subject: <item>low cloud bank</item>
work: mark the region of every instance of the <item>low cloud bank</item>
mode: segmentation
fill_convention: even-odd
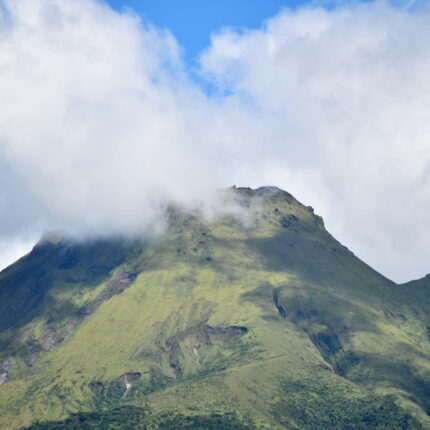
[[[329,230],[367,262],[396,281],[421,276],[430,271],[430,217],[430,120],[430,12],[421,6],[414,9],[382,2],[341,4],[329,10],[312,6],[283,11],[256,30],[225,29],[212,36],[212,43],[201,56],[201,74],[214,88],[210,95],[190,78],[181,60],[181,49],[171,34],[141,22],[134,14],[113,12],[105,3],[89,0],[0,0],[0,209],[3,215],[0,230],[1,243],[48,228],[60,228],[79,233],[133,232],[151,230],[167,200],[182,204],[209,196],[214,189],[234,184],[247,186],[276,185],[287,190],[323,215]]]

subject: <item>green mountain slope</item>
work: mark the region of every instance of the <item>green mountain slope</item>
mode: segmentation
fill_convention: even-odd
[[[325,230],[322,219],[287,193],[271,186],[254,190],[241,188],[229,190],[226,199],[238,201],[242,209],[242,220],[229,215],[208,220],[201,215],[170,209],[169,230],[162,238],[147,240],[108,239],[77,243],[70,239],[52,236],[45,238],[26,256],[0,274],[0,429],[110,428],[175,429],[430,429],[430,401],[429,280],[400,285],[393,283],[359,260]]]

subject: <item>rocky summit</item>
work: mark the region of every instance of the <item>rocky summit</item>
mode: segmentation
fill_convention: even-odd
[[[226,207],[233,202],[240,210],[209,216],[171,206],[165,233],[153,238],[116,237],[78,241],[63,235],[47,234],[30,253],[0,273],[0,429],[184,429],[395,430],[430,429],[430,277],[399,286],[372,269],[328,233],[321,218],[289,194],[272,186],[257,189],[233,188],[225,192]]]

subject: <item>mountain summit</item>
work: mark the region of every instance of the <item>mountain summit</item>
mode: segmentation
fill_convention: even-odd
[[[236,204],[238,211],[210,217],[170,207],[167,232],[155,239],[105,238],[78,242],[57,234],[47,236],[27,255],[0,273],[0,429],[194,429],[385,430],[430,429],[430,278],[398,286],[362,262],[328,233],[321,218],[288,193],[272,186],[255,189],[233,187],[224,194],[225,201]]]

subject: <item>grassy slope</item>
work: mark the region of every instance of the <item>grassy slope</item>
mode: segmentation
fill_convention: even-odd
[[[251,205],[255,218],[249,225],[227,218],[205,223],[200,218],[178,214],[168,238],[147,247],[137,242],[97,243],[92,254],[85,245],[75,248],[75,258],[63,257],[69,247],[61,243],[48,243],[49,252],[28,256],[0,275],[1,306],[29,305],[1,321],[2,361],[11,356],[12,366],[8,382],[0,387],[0,428],[18,428],[37,420],[61,419],[75,411],[106,410],[125,404],[152,411],[153,416],[168,412],[190,416],[207,416],[237,411],[239,421],[250,417],[257,426],[275,429],[367,428],[412,429],[421,427],[403,408],[412,411],[426,428],[430,428],[426,411],[430,410],[429,342],[427,332],[426,305],[420,296],[419,305],[405,299],[409,286],[398,286],[378,274],[355,257],[325,231],[321,220],[287,194],[271,190],[257,191],[240,189],[233,192],[246,205]],[[38,345],[52,326],[57,334],[116,277],[121,269],[139,272],[137,279],[126,289],[108,299],[82,320],[71,333],[52,350],[40,350],[30,368],[26,362],[30,345]],[[131,390],[124,396],[126,386],[125,373],[133,380]],[[418,293],[426,297],[425,288]]]

